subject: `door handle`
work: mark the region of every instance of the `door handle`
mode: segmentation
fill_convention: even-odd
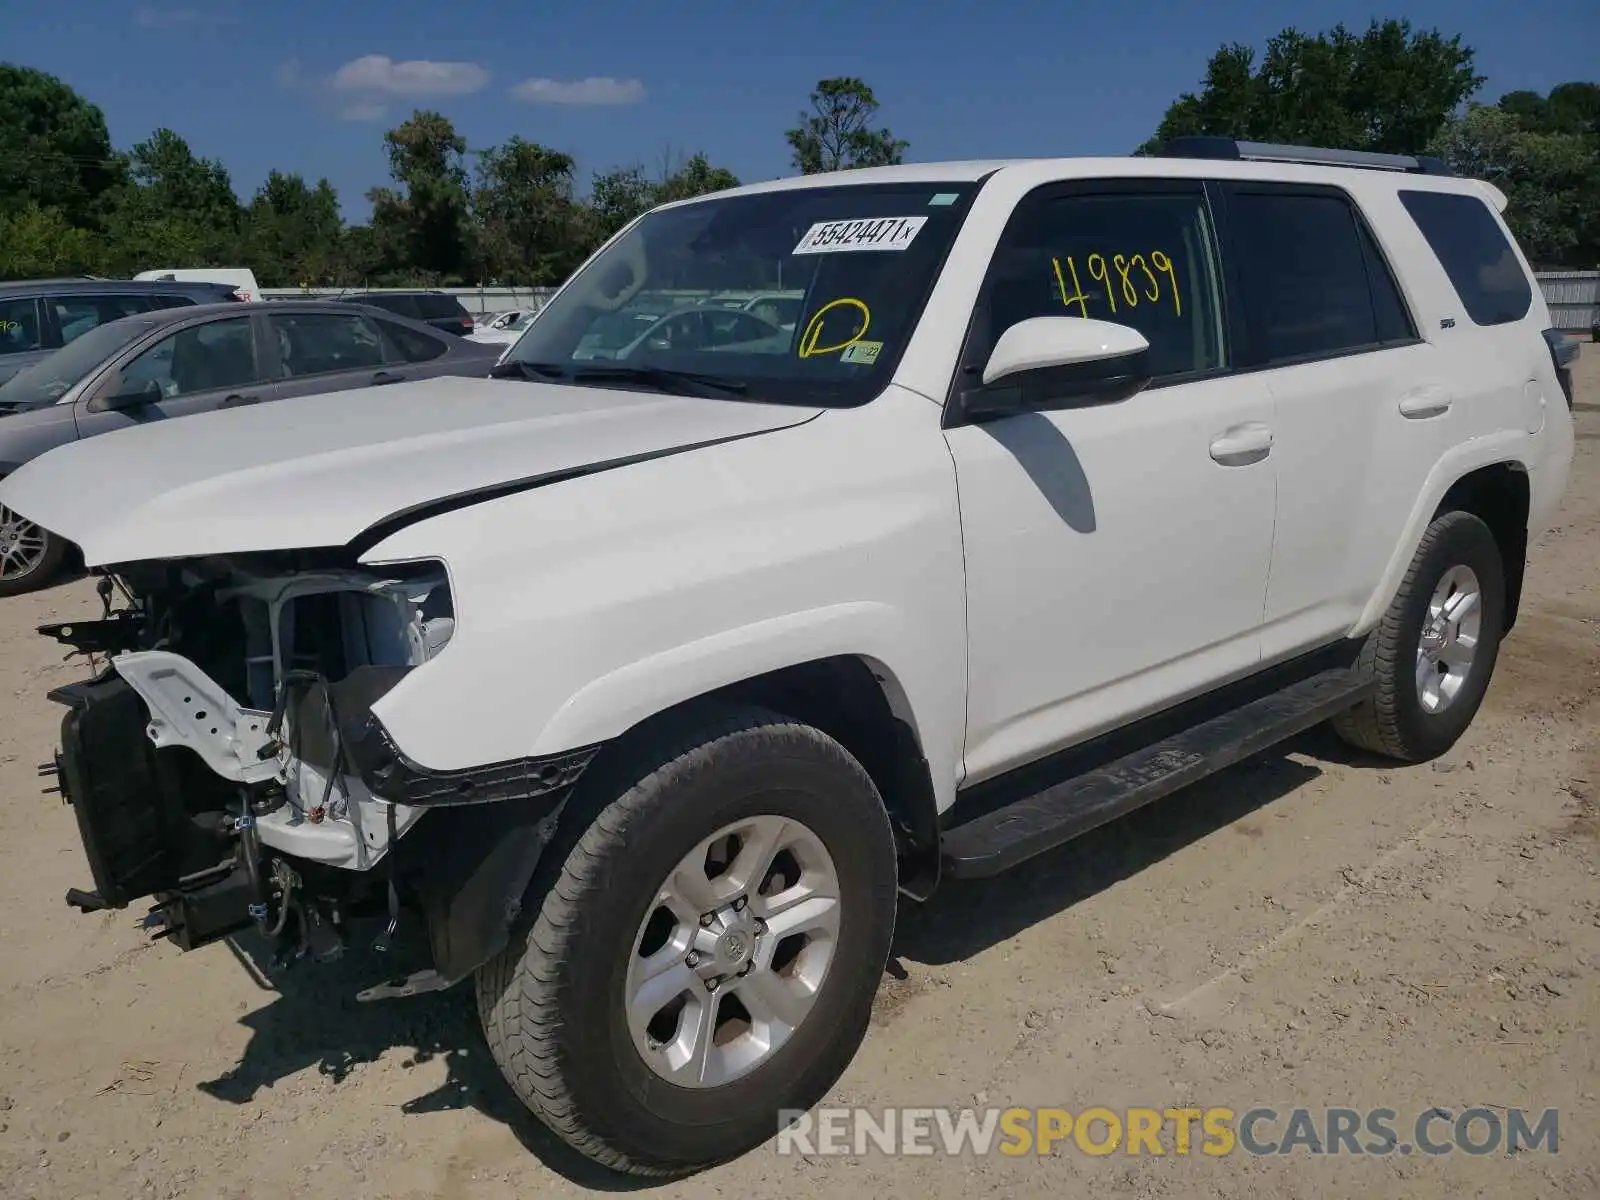
[[[1426,419],[1442,415],[1448,412],[1452,403],[1450,395],[1444,388],[1434,385],[1427,385],[1416,388],[1407,393],[1400,399],[1398,407],[1401,414],[1409,419]]]
[[[371,384],[378,385],[402,382],[406,377],[402,374],[391,373],[386,371],[378,371],[371,378]]]
[[[234,407],[260,403],[262,398],[257,395],[240,394],[236,393],[227,396],[220,402],[219,407]]]
[[[1267,457],[1273,444],[1273,435],[1271,429],[1263,424],[1252,422],[1231,427],[1216,436],[1210,444],[1210,456],[1218,463],[1225,466],[1244,466],[1260,462]]]

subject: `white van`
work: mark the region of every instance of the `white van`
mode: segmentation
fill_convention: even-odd
[[[240,300],[247,302],[262,299],[259,286],[251,270],[239,268],[165,268],[140,272],[134,276],[134,280],[151,280],[185,282],[205,282],[226,284],[234,287]]]

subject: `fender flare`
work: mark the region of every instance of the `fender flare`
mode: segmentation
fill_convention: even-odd
[[[1525,472],[1529,469],[1526,461],[1531,435],[1519,430],[1504,430],[1454,446],[1439,459],[1425,481],[1381,579],[1349,633],[1351,637],[1362,637],[1375,626],[1392,601],[1441,502],[1456,483],[1473,472],[1490,466],[1509,465]]]

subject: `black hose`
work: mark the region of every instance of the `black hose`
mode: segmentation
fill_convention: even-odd
[[[263,881],[260,868],[260,845],[255,826],[255,821],[247,794],[241,793],[240,846],[249,883],[257,905],[264,911],[257,919],[257,925],[265,930],[271,909],[270,897]]]

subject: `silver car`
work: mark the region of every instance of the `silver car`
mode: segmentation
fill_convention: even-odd
[[[444,375],[485,376],[503,348],[477,344],[377,308],[311,301],[280,301],[269,303],[220,303],[139,313],[100,325],[0,385],[0,478],[30,460],[64,443],[158,420],[287,397],[389,384]],[[70,549],[59,538],[0,506],[0,597],[45,586],[57,573]]]

